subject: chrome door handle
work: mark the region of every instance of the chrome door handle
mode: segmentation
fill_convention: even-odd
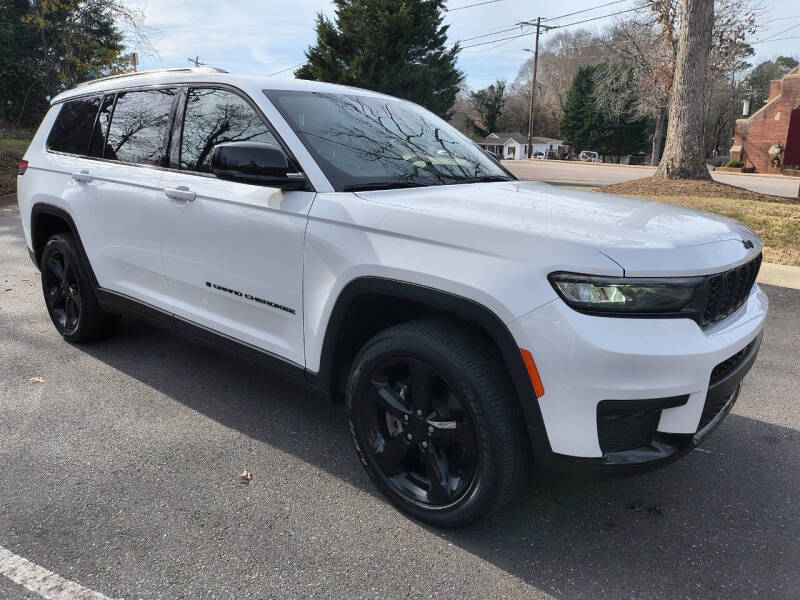
[[[181,201],[190,202],[194,201],[196,197],[196,192],[189,190],[189,188],[185,186],[179,186],[176,188],[164,188],[164,192],[167,197],[173,200],[177,200]]]
[[[82,170],[79,172],[72,173],[72,180],[83,183],[87,183],[92,182],[93,178],[88,170]]]

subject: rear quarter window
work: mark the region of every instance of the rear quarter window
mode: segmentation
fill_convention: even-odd
[[[100,97],[75,99],[63,103],[48,137],[47,146],[49,150],[81,155],[87,154],[96,116],[100,103]]]

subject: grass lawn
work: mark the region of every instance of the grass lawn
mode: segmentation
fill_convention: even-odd
[[[0,130],[0,196],[12,193],[16,191],[16,180],[19,161],[30,143],[31,134],[27,132],[16,131]]]
[[[782,202],[772,202],[721,197],[687,196],[654,196],[646,194],[627,193],[624,195],[656,202],[671,204],[722,215],[736,219],[755,231],[763,240],[765,245],[763,253],[765,261],[780,264],[800,266],[800,203]],[[576,189],[608,192],[604,189],[581,187]]]
[[[800,204],[792,204],[721,198],[690,197],[642,197],[646,199],[687,207],[734,218],[751,228],[764,240],[765,246],[763,253],[765,261],[773,263],[800,266]]]

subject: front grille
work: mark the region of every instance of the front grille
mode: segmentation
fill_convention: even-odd
[[[649,411],[612,414],[597,414],[598,436],[602,453],[626,451],[645,446],[651,442],[655,436],[661,413],[661,410],[653,410]]]
[[[744,304],[757,277],[762,259],[761,253],[754,259],[738,267],[722,273],[708,277],[707,282],[707,291],[703,314],[702,326],[706,327],[717,323],[735,312]]]
[[[711,374],[710,381],[710,385],[713,385],[721,380],[736,368],[748,354],[755,342],[755,340],[744,348],[724,361],[715,366]]]

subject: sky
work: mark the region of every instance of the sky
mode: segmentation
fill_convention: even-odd
[[[189,66],[188,58],[197,57],[207,65],[222,68],[232,73],[268,75],[291,79],[294,68],[304,61],[304,50],[315,42],[314,18],[320,12],[333,19],[333,3],[326,0],[240,0],[234,3],[205,0],[130,0],[129,4],[143,9],[146,26],[152,29],[153,55],[140,54],[140,69]],[[606,15],[634,7],[634,0],[623,0],[598,9],[611,0],[564,0],[560,2],[544,2],[537,0],[449,0],[445,22],[450,25],[448,37],[451,42],[463,41],[458,67],[465,73],[467,85],[472,89],[483,88],[498,79],[513,81],[521,65],[529,55],[524,49],[534,47],[533,28],[520,29],[517,24],[538,17],[551,18],[586,9],[593,11],[551,21],[556,24],[565,25],[584,19]],[[755,44],[757,62],[782,54],[800,55],[800,4],[795,0],[762,0],[764,26],[754,40],[775,39]],[[568,28],[601,28],[619,17],[609,17]],[[513,30],[475,39],[467,39],[517,27]],[[526,36],[505,40],[501,39],[527,32]],[[545,43],[548,35],[543,33],[540,42]],[[492,42],[468,48],[467,45]]]

